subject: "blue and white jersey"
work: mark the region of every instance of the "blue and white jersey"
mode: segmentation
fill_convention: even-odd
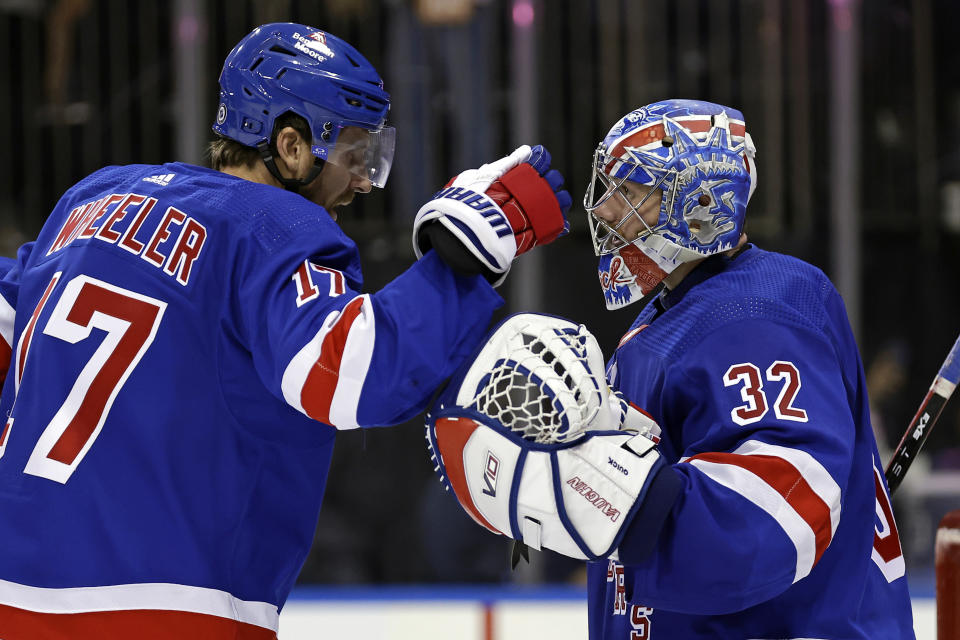
[[[190,629],[193,638],[273,638],[279,613],[310,548],[324,489],[336,430],[395,424],[421,412],[433,391],[475,347],[501,299],[482,277],[458,277],[431,252],[377,293],[362,294],[358,251],[324,209],[295,194],[191,165],[107,167],[70,188],[53,211],[35,243],[25,246],[0,285],[0,332],[13,354],[0,401],[4,421],[0,442],[0,637],[11,638],[42,623],[60,625],[73,638],[103,637],[84,624],[97,624],[121,637],[124,623],[138,629]]]
[[[841,298],[824,274],[804,262],[750,246],[733,259],[718,255],[703,262],[673,290],[644,309],[607,366],[612,385],[659,422],[663,429],[660,450],[684,484],[651,554],[640,558],[627,547],[620,548],[619,561],[592,562],[588,569],[590,630],[592,640],[628,640],[665,638],[838,639],[913,638],[912,615],[901,550],[871,427],[862,365]]]

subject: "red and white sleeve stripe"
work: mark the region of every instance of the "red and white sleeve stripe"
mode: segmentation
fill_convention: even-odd
[[[341,429],[358,428],[357,412],[360,396],[372,359],[375,335],[375,322],[372,304],[367,294],[352,299],[341,311],[330,313],[317,333],[292,359],[285,369],[281,384],[284,397],[289,404],[309,417]]]
[[[227,592],[210,588],[168,583],[149,583],[63,588],[42,588],[0,580],[0,636],[8,640],[53,640],[65,638],[76,640],[92,640],[135,637],[139,640],[171,640],[188,637],[215,640],[275,640],[279,622],[278,606],[266,602],[241,600]]]
[[[802,450],[749,440],[732,452],[711,452],[700,454],[681,460],[694,466],[712,480],[739,494],[769,514],[785,532],[795,547],[797,560],[794,582],[808,575],[830,543],[839,523],[841,508],[841,489],[829,473],[813,456]]]
[[[15,314],[15,310],[4,297],[0,294],[0,388],[2,386],[11,363]]]

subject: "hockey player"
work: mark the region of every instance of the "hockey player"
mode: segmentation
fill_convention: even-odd
[[[913,638],[912,618],[903,558],[870,421],[863,368],[841,298],[824,273],[804,262],[750,245],[743,230],[747,204],[756,186],[755,149],[740,112],[709,102],[668,99],[632,111],[614,125],[594,152],[592,184],[585,198],[606,303],[611,310],[638,301],[663,283],[663,290],[639,314],[606,366],[610,385],[653,420],[636,437],[616,428],[644,423],[631,409],[602,420],[603,412],[561,442],[533,442],[498,427],[474,396],[484,398],[486,378],[456,377],[431,418],[431,443],[440,455],[440,467],[466,509],[484,526],[529,544],[588,560],[589,630],[593,640],[635,640],[651,638],[852,639]],[[565,397],[588,398],[577,378],[583,334],[561,324],[550,334],[569,336],[558,344],[566,355],[540,359],[565,365],[550,401],[535,406],[562,406]],[[536,371],[537,340],[523,337],[525,371]],[[569,429],[568,411],[550,424]],[[485,350],[509,343],[492,338]],[[492,362],[515,357],[494,352]]]
[[[503,281],[515,256],[564,232],[569,197],[543,148],[522,147],[506,158],[460,175],[420,210],[414,227],[418,261],[382,290],[362,295],[358,249],[335,223],[338,208],[386,181],[393,153],[393,129],[384,125],[390,100],[375,69],[349,44],[318,29],[296,24],[269,24],[252,31],[224,61],[212,169],[180,163],[107,167],[80,181],[62,196],[34,243],[25,246],[0,286],[0,334],[14,353],[0,403],[0,637],[9,640],[60,638],[275,638],[279,614],[311,544],[337,429],[397,424],[421,411],[433,391],[476,344],[501,299],[489,283]]]

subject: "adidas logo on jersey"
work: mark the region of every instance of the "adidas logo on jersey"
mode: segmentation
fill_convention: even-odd
[[[153,183],[162,186],[167,186],[172,180],[175,176],[175,174],[171,173],[169,174],[163,174],[151,176],[144,178],[143,177],[143,181]]]

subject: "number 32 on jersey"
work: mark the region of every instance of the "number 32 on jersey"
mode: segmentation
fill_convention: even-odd
[[[744,404],[734,407],[731,411],[731,417],[734,423],[743,426],[757,422],[767,414],[769,407],[760,368],[752,363],[746,362],[730,365],[723,377],[723,384],[727,387],[741,385],[740,394]],[[779,392],[773,406],[776,417],[780,419],[798,422],[808,422],[808,417],[806,411],[793,405],[801,386],[800,372],[792,362],[776,360],[765,370],[765,380],[773,384],[780,383]]]
[[[767,414],[769,406],[763,382],[781,383],[777,397],[773,406],[776,417],[780,419],[801,422],[808,422],[807,412],[793,404],[801,386],[800,372],[792,362],[777,360],[769,366],[762,378],[760,368],[752,363],[740,363],[729,366],[723,377],[723,384],[727,387],[740,385],[740,394],[744,403],[731,409],[731,417],[735,423],[742,426],[757,422]],[[889,497],[882,479],[882,471],[874,464],[876,506],[875,536],[872,551],[872,560],[881,571],[887,581],[891,582],[906,574],[899,536],[894,521]]]

